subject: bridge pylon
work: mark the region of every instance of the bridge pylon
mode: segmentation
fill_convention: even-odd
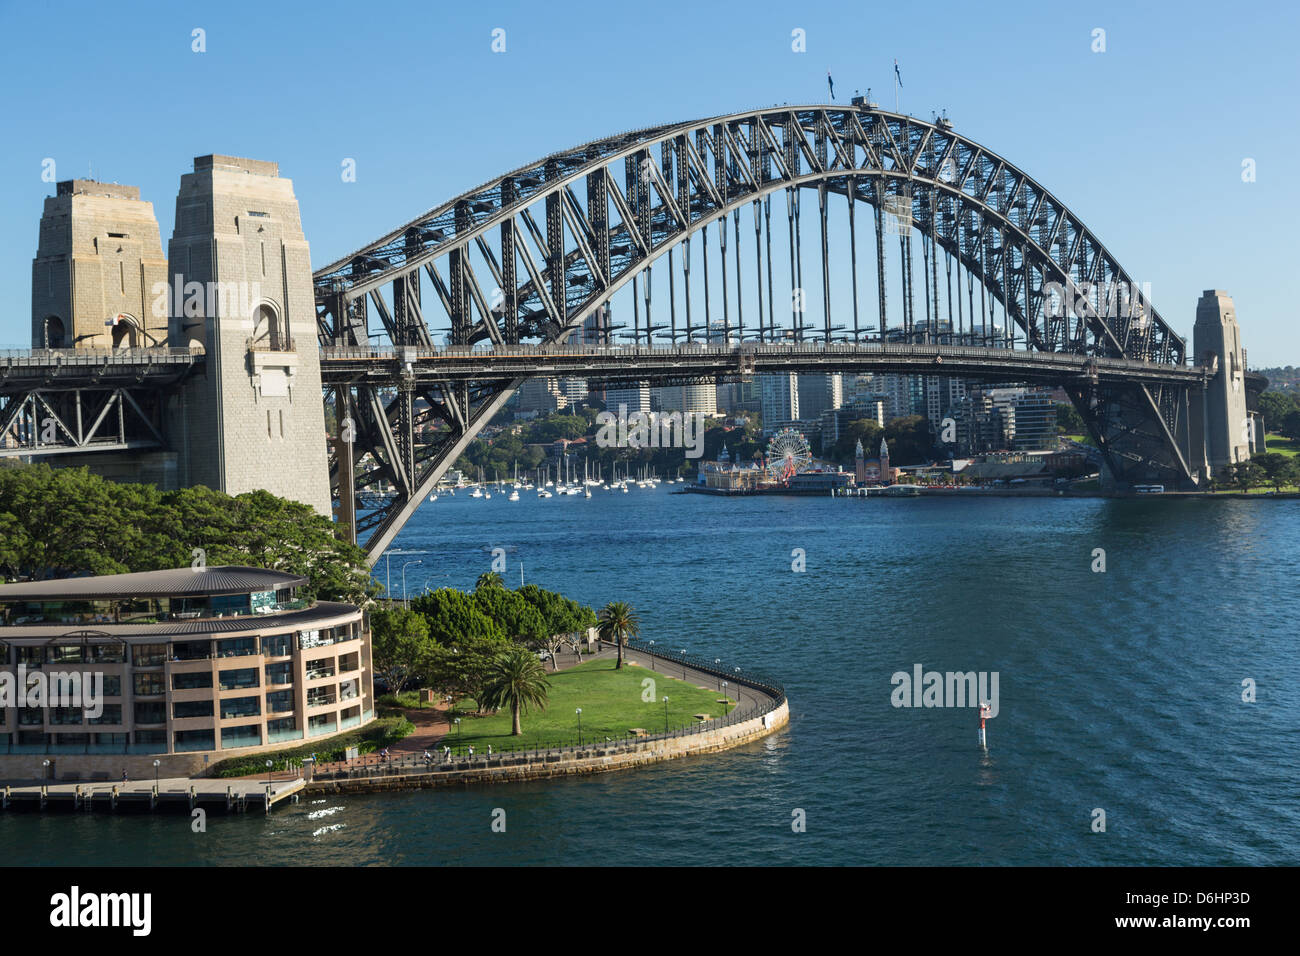
[[[279,176],[276,163],[216,155],[195,158],[193,172],[183,175],[177,199],[175,229],[167,251],[172,282],[169,338],[176,346],[201,346],[206,352],[205,371],[186,382],[175,405],[182,485],[205,484],[233,495],[258,489],[311,505],[321,515],[331,513],[316,320],[310,258],[291,181]]]

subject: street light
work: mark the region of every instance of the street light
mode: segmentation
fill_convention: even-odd
[[[269,791],[272,781],[272,773],[273,761],[269,759],[265,761],[268,772],[268,778],[267,785]]]
[[[579,706],[576,710],[578,725],[579,747],[582,747],[582,735],[581,720],[582,710]]]
[[[49,769],[51,762],[49,759],[44,759],[42,765],[43,769],[42,772],[42,778],[44,782],[48,782],[49,774]]]
[[[725,680],[721,682],[721,687],[723,698],[722,704],[724,709],[724,716],[726,716],[728,711],[728,706],[726,700],[726,690],[729,683]]]
[[[683,660],[682,664],[683,674],[683,680],[685,680],[687,676],[687,673],[685,661]],[[684,660],[686,654],[686,649],[681,649],[681,654]]]
[[[407,568],[411,565],[419,565],[423,563],[421,558],[417,560],[403,564],[402,571],[402,580],[404,603],[404,607],[409,608],[409,596],[406,588],[405,579],[405,575]]]
[[[155,770],[155,793],[158,793],[159,783],[159,774],[160,760],[156,758],[153,762],[153,766]]]
[[[456,728],[457,738],[457,746],[459,747],[461,737],[460,728],[461,722],[461,718],[457,717],[453,721]]]
[[[715,668],[720,666],[720,658],[715,658]],[[721,690],[721,683],[719,683],[719,690]],[[720,681],[720,676],[719,679]]]
[[[665,695],[663,698],[663,702],[665,706],[665,734],[669,733],[668,732],[668,706],[669,698]]]
[[[648,641],[650,648],[650,658],[652,667],[652,671],[656,669],[655,667],[654,650],[655,640],[652,639]]]

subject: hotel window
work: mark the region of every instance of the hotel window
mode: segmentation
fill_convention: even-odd
[[[218,640],[218,657],[221,658],[256,655],[258,652],[257,637],[247,637],[245,638]]]
[[[127,734],[118,732],[116,733],[110,732],[108,733],[96,733],[92,735],[92,743],[101,746],[111,746],[124,747],[127,742]]]
[[[163,665],[166,656],[167,646],[163,644],[141,644],[132,646],[132,662],[135,667],[154,667]]]
[[[174,690],[210,689],[213,685],[212,675],[211,671],[202,671],[200,672],[180,672],[172,674],[172,686]]]
[[[289,690],[268,693],[266,698],[267,702],[267,711],[270,713],[290,711],[294,709],[294,698],[293,691]]]
[[[79,644],[69,644],[67,645],[56,645],[50,648],[49,663],[53,666],[83,663],[83,647]]]
[[[30,646],[17,646],[17,663],[21,665],[25,665],[29,668],[38,667],[42,665],[44,658],[44,648],[39,646],[34,647]]]
[[[336,719],[334,714],[323,714],[316,716],[310,717],[308,722],[309,726],[309,734],[312,736],[317,736],[334,731],[336,727]]]
[[[302,739],[302,732],[296,728],[296,719],[292,717],[267,720],[267,743],[276,743],[285,740]]]
[[[262,637],[263,655],[270,657],[277,657],[290,656],[292,652],[292,634],[279,634]]]
[[[262,744],[260,726],[256,724],[222,728],[221,733],[222,747],[227,749],[240,747],[255,746]]]
[[[213,655],[211,639],[202,641],[174,642],[171,646],[171,660],[175,662],[210,659]]]
[[[165,702],[159,702],[135,702],[134,707],[134,724],[166,724],[166,713]]]
[[[42,708],[20,708],[18,711],[18,722],[20,726],[42,726],[44,723],[44,712]]]
[[[191,730],[187,731],[174,731],[174,751],[179,752],[188,752],[215,749],[215,736],[213,730]]]
[[[224,699],[220,702],[221,718],[228,719],[240,717],[259,716],[261,712],[261,700],[257,697],[245,697],[239,698]]]
[[[219,686],[221,690],[229,690],[255,687],[259,686],[259,676],[257,668],[245,668],[247,669],[225,670],[220,672]]]
[[[103,695],[107,697],[118,697],[122,696],[122,689],[121,685],[122,679],[121,675],[105,675],[103,678]]]
[[[197,701],[178,701],[173,703],[173,719],[199,718],[211,718],[213,714],[213,701],[209,699]]]
[[[305,671],[307,680],[311,680],[334,676],[335,672],[334,658],[330,657],[318,658],[307,661]]]
[[[120,643],[90,645],[87,649],[87,661],[93,663],[122,663],[125,659],[125,644]]]
[[[135,696],[152,696],[166,693],[162,673],[138,673],[133,675],[134,687]]]
[[[101,714],[97,717],[92,717],[88,719],[89,723],[95,725],[120,725],[122,722],[122,704],[107,704],[103,706]]]
[[[292,662],[283,662],[281,663],[269,664],[265,666],[267,685],[278,685],[291,684],[293,680]]]
[[[161,748],[165,748],[166,744],[166,732],[163,730],[136,730],[134,733],[134,741],[137,745],[154,746]]]
[[[50,709],[50,724],[65,725],[80,725],[83,721],[83,715],[80,707],[57,707]]]
[[[307,693],[307,707],[313,707],[323,706],[335,703],[336,699],[334,686],[321,688],[309,689]]]

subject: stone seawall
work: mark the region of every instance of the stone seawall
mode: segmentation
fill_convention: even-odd
[[[337,794],[381,792],[406,789],[426,789],[487,783],[504,783],[583,775],[642,766],[682,757],[719,752],[762,738],[785,726],[789,720],[788,701],[783,701],[770,712],[729,726],[626,746],[611,748],[593,746],[579,752],[484,757],[467,766],[459,764],[453,769],[334,780],[309,781],[303,792]]]

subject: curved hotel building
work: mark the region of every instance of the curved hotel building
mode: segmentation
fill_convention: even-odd
[[[363,611],[350,604],[304,599],[305,577],[249,567],[208,567],[0,585],[0,774],[6,778],[84,780],[153,776],[155,759],[162,776],[191,775],[226,757],[288,747],[369,723],[374,717],[369,635]]]

